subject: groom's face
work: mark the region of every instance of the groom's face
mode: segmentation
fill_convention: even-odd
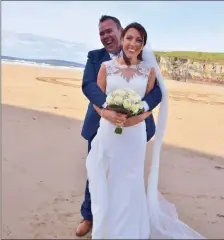
[[[119,29],[114,21],[110,19],[109,19],[99,24],[99,29],[100,39],[105,48],[109,53],[116,54],[120,51],[120,42],[122,29],[121,28]]]

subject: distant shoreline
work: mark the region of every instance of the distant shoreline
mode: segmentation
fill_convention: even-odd
[[[4,64],[20,65],[24,65],[30,67],[28,66],[33,67],[49,68],[58,69],[70,70],[74,70],[78,71],[76,70],[83,72],[84,70],[84,66],[83,68],[81,67],[62,66],[56,66],[44,64],[37,63],[25,62],[26,61],[22,62],[14,61],[1,60],[1,63]]]
[[[67,68],[81,68],[81,69],[85,67],[85,65],[78,62],[65,60],[57,59],[43,59],[29,58],[25,58],[15,57],[3,55],[2,57],[1,55],[1,60],[2,62],[15,63],[30,65],[35,65],[46,66],[50,67],[50,66],[54,67]]]

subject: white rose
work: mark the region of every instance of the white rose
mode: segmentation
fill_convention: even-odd
[[[142,100],[139,104],[139,109],[143,109],[144,107]]]
[[[123,103],[123,98],[122,97],[117,95],[117,96],[114,97],[114,100],[115,104],[120,105]]]
[[[110,105],[114,104],[114,100],[112,96],[110,94],[108,97],[107,95],[106,102],[109,106]]]
[[[126,92],[125,91],[121,89],[118,89],[113,92],[114,95],[125,96]]]
[[[139,97],[135,95],[134,95],[130,97],[132,102],[136,103],[139,102],[140,97]]]
[[[126,95],[126,91],[121,89],[121,91],[120,89],[118,95],[122,97]]]
[[[138,111],[141,109],[139,102],[138,104],[135,104]]]
[[[133,104],[131,107],[132,112],[135,114],[137,114],[139,110],[139,108],[138,104]]]
[[[126,109],[130,109],[131,105],[131,101],[128,99],[124,99],[123,104],[124,108]]]

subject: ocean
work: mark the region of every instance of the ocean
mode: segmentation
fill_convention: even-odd
[[[22,64],[33,66],[35,65],[37,66],[50,67],[61,68],[78,69],[82,71],[84,70],[85,65],[80,63],[68,61],[63,60],[51,59],[36,59],[20,58],[8,56],[1,56],[1,62],[9,63]]]

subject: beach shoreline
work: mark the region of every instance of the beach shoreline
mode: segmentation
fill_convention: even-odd
[[[71,69],[76,71],[80,71],[83,72],[84,70],[85,69],[81,67],[77,67],[61,66],[55,66],[47,64],[36,63],[28,62],[15,61],[5,60],[1,60],[1,63],[4,64],[20,65],[30,67],[38,67],[49,68],[56,69],[67,70]]]

